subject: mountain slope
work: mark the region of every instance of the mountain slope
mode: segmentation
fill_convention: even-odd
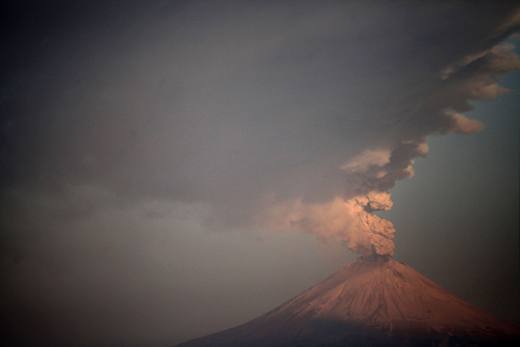
[[[458,345],[503,345],[520,341],[517,327],[499,321],[446,291],[410,267],[389,257],[359,258],[333,275],[270,312],[241,326],[179,345],[185,347],[214,346],[342,346],[401,345],[407,346]]]

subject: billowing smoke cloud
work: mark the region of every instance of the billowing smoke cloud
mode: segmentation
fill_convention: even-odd
[[[335,237],[345,242],[349,249],[361,254],[393,255],[395,228],[391,222],[374,214],[374,211],[389,210],[392,206],[389,190],[394,186],[397,180],[414,176],[414,158],[426,156],[429,150],[426,140],[427,135],[448,133],[473,134],[482,130],[484,124],[459,112],[470,109],[466,101],[492,99],[508,90],[500,86],[497,81],[502,74],[520,68],[520,60],[513,50],[514,46],[507,44],[499,44],[491,48],[463,57],[461,61],[442,69],[439,74],[440,79],[447,80],[448,86],[442,84],[439,91],[445,99],[435,100],[437,109],[428,117],[431,121],[431,129],[418,129],[417,133],[407,134],[395,146],[370,149],[365,149],[340,167],[346,175],[347,187],[346,191],[329,202],[318,204],[305,204],[300,200],[288,202],[281,206],[275,206],[274,219],[279,228],[283,225],[301,229],[315,234],[322,238]],[[449,95],[444,88],[455,95]],[[456,99],[454,104],[449,102]]]
[[[375,254],[382,255],[393,255],[394,249],[394,239],[395,228],[391,222],[372,213],[372,212],[389,210],[393,204],[389,193],[371,192],[365,195],[353,197],[347,200],[337,197],[331,202],[307,204],[299,200],[291,201],[274,205],[270,208],[268,217],[272,224],[270,225],[273,229],[282,230],[298,229],[315,234],[321,239],[335,238],[344,241],[348,248],[360,254],[367,255]]]
[[[439,85],[435,93],[442,95],[442,99],[434,98],[435,105],[430,106],[430,113],[425,117],[430,123],[430,128],[424,129],[418,128],[416,133],[408,133],[400,138],[398,143],[389,147],[365,149],[340,167],[345,173],[347,182],[346,191],[329,202],[318,204],[305,204],[300,200],[288,202],[281,206],[275,206],[274,220],[279,224],[301,229],[314,234],[323,239],[335,237],[345,242],[349,249],[361,254],[393,255],[395,228],[391,222],[372,213],[373,211],[389,210],[392,206],[389,190],[394,186],[397,180],[414,176],[414,158],[426,156],[429,150],[426,140],[427,135],[452,133],[463,134],[472,134],[481,131],[484,126],[482,122],[468,117],[460,112],[470,110],[469,100],[491,100],[509,90],[497,84],[503,74],[520,68],[520,59],[513,51],[514,45],[500,43],[490,48],[466,55],[459,61],[440,70],[438,78],[447,82]],[[516,18],[508,24],[515,24]],[[503,25],[496,30],[503,30]]]

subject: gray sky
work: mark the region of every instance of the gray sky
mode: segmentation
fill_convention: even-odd
[[[28,3],[10,7],[1,30],[8,53],[2,57],[2,85],[0,91],[0,135],[1,267],[8,283],[2,290],[2,310],[12,323],[13,334],[59,342],[150,344],[174,343],[241,323],[270,309],[323,278],[356,255],[350,251],[392,253],[395,226],[395,255],[448,289],[505,319],[519,320],[518,209],[518,120],[519,62],[511,35],[518,29],[518,10],[507,4],[378,2],[160,2],[143,5],[110,3],[103,5],[52,2],[46,5]],[[387,209],[390,192],[395,206],[388,212],[372,212]],[[366,217],[374,222],[368,228],[358,221]]]

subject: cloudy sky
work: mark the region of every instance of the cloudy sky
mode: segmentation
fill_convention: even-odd
[[[517,52],[520,11],[511,3],[446,3],[403,1],[389,3],[352,1],[308,2],[204,1],[110,2],[28,2],[6,5],[1,23],[2,53],[0,57],[0,268],[7,280],[1,291],[1,310],[14,338],[65,343],[80,341],[89,344],[170,344],[238,324],[265,312],[308,287],[359,254],[395,255],[459,296],[503,318],[520,322],[518,208],[518,150],[520,63]]]

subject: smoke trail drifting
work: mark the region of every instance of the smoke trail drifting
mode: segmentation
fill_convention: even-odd
[[[472,134],[483,130],[483,125],[480,121],[472,119],[462,113],[470,108],[468,101],[493,99],[509,90],[499,85],[498,80],[503,74],[520,68],[520,58],[513,52],[514,46],[507,44],[499,44],[494,47],[466,55],[461,60],[442,69],[439,73],[439,79],[446,82],[438,88],[439,98],[434,98],[436,110],[429,115],[430,127],[425,129],[418,127],[416,133],[408,134],[393,146],[368,149],[361,152],[339,168],[344,171],[347,187],[344,194],[336,196],[332,201],[321,203],[305,203],[301,199],[280,203],[269,209],[269,217],[276,229],[298,229],[315,234],[321,239],[334,238],[342,240],[352,251],[364,255],[393,255],[395,247],[394,242],[395,228],[392,222],[374,214],[375,211],[386,211],[392,208],[393,203],[389,191],[397,181],[414,175],[414,158],[426,156],[429,150],[426,140],[427,135],[452,133],[463,134]]]

